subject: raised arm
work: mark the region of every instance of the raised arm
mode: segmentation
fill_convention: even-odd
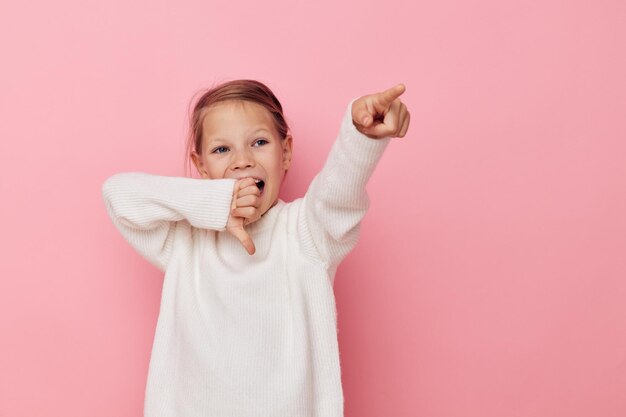
[[[341,122],[339,132],[322,169],[312,181],[303,199],[301,206],[299,233],[305,252],[322,261],[329,267],[336,267],[341,261],[355,246],[359,237],[360,223],[369,206],[369,199],[366,189],[366,185],[391,138],[373,139],[358,131],[352,121],[352,103],[358,98],[354,98],[349,104]]]
[[[218,179],[214,180],[154,175],[140,172],[116,173],[105,180],[102,186],[102,195],[109,215],[115,226],[129,243],[133,247],[147,260],[161,270],[165,272],[172,249],[174,232],[179,222],[185,220],[193,227],[211,229],[220,231],[225,229],[229,216],[235,179]]]

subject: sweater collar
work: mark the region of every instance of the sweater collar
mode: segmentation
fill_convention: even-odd
[[[254,234],[266,229],[271,226],[275,224],[277,216],[282,209],[285,204],[286,204],[283,200],[279,198],[274,206],[269,209],[256,221],[245,226],[244,227],[246,231],[250,234]]]

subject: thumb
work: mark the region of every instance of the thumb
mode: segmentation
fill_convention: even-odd
[[[353,104],[353,121],[361,125],[362,126],[366,127],[370,126],[373,120],[372,116],[364,100],[360,99]]]
[[[255,246],[252,240],[244,228],[237,227],[232,229],[232,233],[243,245],[248,253],[252,256],[255,252]]]

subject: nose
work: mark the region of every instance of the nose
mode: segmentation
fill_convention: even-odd
[[[255,163],[250,151],[232,151],[233,159],[231,166],[231,170],[239,170],[254,167]]]

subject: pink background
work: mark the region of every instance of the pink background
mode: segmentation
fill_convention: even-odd
[[[182,176],[187,104],[196,90],[235,78],[255,78],[269,85],[283,103],[294,134],[294,163],[281,196],[286,201],[301,196],[325,160],[349,99],[403,83],[408,87],[402,98],[413,116],[407,137],[393,140],[367,187],[373,204],[364,222],[361,242],[339,268],[336,286],[346,416],[510,417],[521,416],[626,416],[626,104],[625,3],[621,1],[392,1],[312,2],[288,1],[255,2],[71,1],[3,4],[0,13],[0,123],[2,250],[0,266],[0,417],[141,416],[147,369],[158,311],[163,275],[130,248],[107,217],[99,188],[106,177],[122,170]]]

